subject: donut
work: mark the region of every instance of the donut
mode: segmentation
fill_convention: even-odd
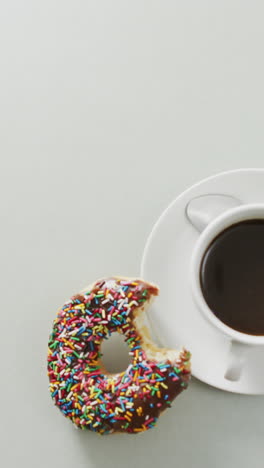
[[[159,291],[158,287],[141,279],[118,277],[111,277],[99,280],[72,297],[58,312],[53,324],[48,346],[48,372],[51,396],[55,404],[66,417],[72,421],[77,428],[86,429],[102,434],[109,434],[114,432],[139,433],[154,427],[160,414],[169,407],[177,395],[187,388],[190,377],[190,354],[184,347],[179,351],[157,347],[152,340],[146,320],[145,311]],[[102,355],[100,351],[102,340],[107,339],[114,332],[122,333],[129,348],[131,362],[124,372],[112,374],[105,369],[101,360]]]

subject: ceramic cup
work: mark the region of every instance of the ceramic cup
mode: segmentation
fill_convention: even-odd
[[[186,214],[189,220],[200,234],[197,241],[192,254],[190,272],[192,293],[199,310],[207,321],[230,339],[230,350],[228,358],[228,362],[225,374],[225,378],[232,381],[236,381],[240,379],[246,354],[250,347],[264,345],[264,336],[255,336],[240,332],[231,328],[220,320],[216,316],[206,303],[201,289],[200,278],[200,268],[202,259],[207,248],[211,243],[222,231],[239,222],[252,219],[264,219],[264,204],[244,204],[235,198],[228,196],[215,194],[197,197],[189,202],[186,209]]]

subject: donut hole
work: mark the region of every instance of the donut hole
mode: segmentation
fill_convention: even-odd
[[[129,365],[131,361],[129,354],[129,348],[125,342],[123,336],[116,332],[111,335],[108,339],[103,340],[101,347],[101,353],[103,354],[101,358],[102,363],[107,372],[114,374],[122,372],[126,370]]]

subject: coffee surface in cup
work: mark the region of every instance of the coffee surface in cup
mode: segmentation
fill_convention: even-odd
[[[201,288],[205,299],[212,312],[224,323],[235,330],[252,335],[264,335],[264,219],[254,219],[237,223],[222,231],[209,245],[202,259],[200,270],[200,278]]]

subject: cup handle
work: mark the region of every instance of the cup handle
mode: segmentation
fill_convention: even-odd
[[[249,345],[240,343],[236,341],[231,341],[231,343],[228,360],[228,366],[224,376],[226,380],[233,381],[237,381],[240,379],[244,364],[245,360],[245,357],[250,347]]]
[[[232,196],[219,194],[211,194],[209,195],[204,195],[196,197],[189,201],[186,207],[186,216],[190,223],[195,227],[198,232],[202,232],[211,221],[221,214],[228,210],[238,206],[242,204],[242,202],[236,198]]]

